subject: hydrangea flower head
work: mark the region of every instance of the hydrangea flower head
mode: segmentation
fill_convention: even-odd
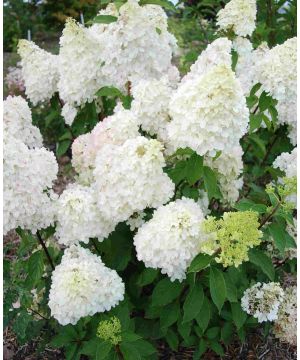
[[[33,104],[36,105],[41,102],[51,99],[51,98],[57,90],[57,85],[59,76],[58,71],[59,66],[58,63],[58,56],[50,53],[38,47],[35,43],[25,40],[20,40],[18,46],[18,53],[21,57],[22,77],[24,79],[25,87],[25,93]]]
[[[217,15],[217,24],[221,30],[232,30],[236,35],[243,36],[251,35],[255,28],[256,12],[257,12],[256,5],[256,0],[231,0],[226,4],[224,8],[219,11]]]
[[[279,283],[258,283],[249,288],[245,291],[243,296],[241,302],[242,309],[251,315],[258,319],[258,322],[270,321],[274,321],[278,318],[278,314],[279,308],[284,298],[284,292]]]
[[[193,258],[198,254],[209,239],[209,237],[201,231],[201,224],[204,219],[204,216],[200,206],[191,199],[183,198],[164,206],[159,207],[154,213],[152,219],[140,227],[134,238],[134,243],[136,250],[138,259],[144,262],[146,267],[157,268],[161,268],[162,274],[166,273],[172,281],[177,279],[181,281],[185,278],[185,273]]]
[[[102,340],[110,342],[112,345],[116,345],[122,341],[121,330],[121,323],[119,319],[114,316],[109,319],[110,320],[106,320],[100,321],[100,322],[97,329],[97,337],[98,337]]]
[[[224,267],[235,265],[233,266],[237,267],[243,262],[248,260],[248,253],[249,249],[260,244],[262,235],[262,231],[258,230],[259,225],[257,213],[252,211],[246,211],[242,212],[225,212],[222,218],[218,220],[212,217],[207,217],[209,218],[203,222],[203,231],[209,234],[213,234],[220,250],[216,261],[223,264]]]
[[[52,275],[52,282],[49,295],[49,306],[51,310],[51,315],[58,320],[61,325],[71,324],[75,325],[80,318],[90,315],[91,316],[98,312],[108,311],[119,303],[124,297],[125,288],[121,278],[118,276],[117,272],[108,268],[102,263],[101,258],[93,254],[87,249],[82,248],[79,246],[74,245],[66,249],[61,262],[55,269]]]

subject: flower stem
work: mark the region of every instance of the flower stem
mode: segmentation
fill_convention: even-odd
[[[44,241],[43,240],[39,231],[38,230],[36,234],[38,239],[38,240],[44,251],[46,255],[50,265],[53,271],[55,268],[55,267],[52,260],[47,248],[45,245]]]

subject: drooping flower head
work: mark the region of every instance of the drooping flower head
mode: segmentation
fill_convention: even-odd
[[[31,102],[35,105],[41,102],[51,99],[51,98],[57,90],[58,74],[58,70],[59,66],[58,61],[58,57],[40,48],[33,42],[25,40],[20,40],[18,46],[18,53],[21,57],[22,77],[24,79],[25,87],[25,92]]]
[[[143,261],[146,267],[156,268],[160,268],[163,274],[166,273],[172,281],[177,279],[181,281],[186,277],[185,272],[193,259],[202,249],[203,245],[207,242],[209,237],[201,231],[201,224],[204,219],[204,216],[200,206],[191,199],[183,198],[164,206],[159,207],[154,213],[152,219],[140,227],[134,238],[134,243],[136,250],[138,260]]]
[[[122,300],[124,296],[124,284],[116,271],[109,269],[102,263],[101,258],[93,254],[89,250],[74,245],[65,250],[61,263],[57,266],[52,274],[52,282],[49,295],[49,306],[51,310],[51,315],[58,320],[61,325],[71,324],[75,325],[80,318],[90,315],[91,316],[98,312],[108,311]]]

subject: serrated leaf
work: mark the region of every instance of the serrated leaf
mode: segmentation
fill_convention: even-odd
[[[137,349],[139,353],[142,357],[146,357],[156,353],[156,349],[150,342],[143,339],[140,339],[134,343],[135,348]]]
[[[170,326],[177,321],[180,314],[180,307],[178,302],[174,302],[174,303],[168,305],[163,308],[161,312],[160,319],[160,327],[162,328],[166,328]]]
[[[141,360],[142,358],[138,350],[134,345],[134,343],[121,343],[120,345],[120,349],[124,358],[124,360],[133,360],[133,359],[137,360]]]
[[[98,345],[97,343],[96,354],[96,360],[103,360],[107,359],[107,357],[112,347],[112,344],[106,341],[102,341],[102,342],[99,341]]]
[[[202,284],[196,283],[190,290],[187,296],[183,306],[184,315],[183,318],[183,323],[189,322],[189,321],[193,320],[197,316],[201,309],[204,297],[203,289],[201,285]]]
[[[171,282],[168,278],[164,278],[156,285],[152,294],[152,306],[163,306],[168,304],[174,300],[180,293],[182,289],[182,284],[178,281]]]
[[[188,269],[188,273],[195,272],[197,272],[205,268],[209,265],[213,258],[213,257],[206,254],[200,253],[194,258],[190,265]]]
[[[286,247],[286,242],[285,231],[279,223],[273,223],[267,227],[270,233],[274,240],[274,243],[276,247],[280,252],[282,254],[284,254],[284,251]]]
[[[142,287],[152,283],[158,275],[159,271],[158,269],[146,268],[145,268],[139,276],[137,281],[137,285]]]
[[[28,261],[28,269],[27,273],[28,273],[26,280],[26,288],[27,286],[30,290],[31,289],[36,286],[37,283],[41,280],[44,270],[43,252],[41,250],[34,252],[31,256]]]
[[[165,337],[168,344],[172,350],[177,351],[179,343],[179,340],[177,334],[171,329],[169,329]]]
[[[256,84],[252,87],[252,88],[250,92],[250,96],[256,95],[254,94],[261,88],[262,84],[258,83]]]
[[[251,249],[248,254],[249,258],[249,261],[257,266],[268,276],[271,281],[273,281],[275,276],[275,270],[271,260],[265,253],[260,250],[256,249]]]
[[[28,311],[21,311],[17,316],[13,324],[12,328],[14,332],[17,336],[18,338],[23,339],[26,337],[26,331],[30,322],[32,321],[32,317],[26,312]]]
[[[196,315],[196,320],[200,328],[204,331],[205,331],[209,323],[211,316],[211,311],[209,301],[207,298],[208,297],[204,297],[201,308],[197,316]]]
[[[117,17],[110,15],[99,15],[95,17],[92,21],[94,23],[109,24],[113,22],[115,22],[119,19]]]
[[[226,298],[227,294],[226,286],[223,274],[220,270],[214,267],[211,267],[210,270],[209,279],[210,291],[212,299],[214,303],[217,307],[220,313]]]
[[[262,118],[261,114],[250,114],[250,122],[249,120],[250,126],[250,133],[252,133],[252,132],[260,127],[263,119]]]
[[[243,326],[247,318],[247,314],[242,310],[240,303],[231,303],[231,307],[232,315],[233,320],[238,330]]]
[[[104,96],[117,97],[123,98],[123,96],[124,96],[120,90],[114,87],[106,86],[104,87],[103,87],[99,90],[96,93],[96,95],[100,97],[100,96]]]
[[[77,340],[78,336],[78,335],[73,325],[67,325],[65,326],[60,328],[60,330],[58,334],[51,340],[50,345],[53,347],[60,348],[73,341]]]
[[[140,5],[152,4],[157,5],[158,5],[165,8],[165,9],[170,10],[176,11],[176,7],[169,1],[165,0],[140,0]]]
[[[214,197],[218,196],[218,190],[217,179],[215,174],[213,170],[206,166],[204,166],[203,169],[203,174],[205,187],[207,191],[209,199],[210,200]]]
[[[238,203],[234,205],[234,208],[240,211],[247,211],[249,210],[257,212],[261,214],[265,213],[267,210],[267,206],[263,204],[257,204],[250,200],[246,199],[241,199]]]
[[[65,154],[69,148],[71,144],[71,140],[63,140],[56,144],[56,155],[58,158]]]
[[[189,159],[187,162],[185,171],[186,177],[190,185],[193,185],[196,181],[200,179],[203,173],[203,157],[200,156],[196,153],[194,153]]]

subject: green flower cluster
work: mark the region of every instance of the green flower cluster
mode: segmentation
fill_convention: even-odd
[[[120,320],[116,317],[114,316],[107,320],[100,321],[100,322],[97,329],[97,336],[101,339],[105,341],[107,341],[114,345],[116,345],[121,342],[122,339],[121,334],[121,325]]]
[[[203,222],[203,229],[206,233],[214,236],[215,244],[217,244],[218,250],[218,255],[215,260],[220,263],[225,267],[233,265],[237,267],[243,262],[248,260],[248,250],[253,247],[259,245],[261,241],[262,233],[259,229],[258,214],[252,211],[245,211],[243,212],[230,212],[224,213],[223,218],[218,220],[212,217],[207,217],[209,218]]]

